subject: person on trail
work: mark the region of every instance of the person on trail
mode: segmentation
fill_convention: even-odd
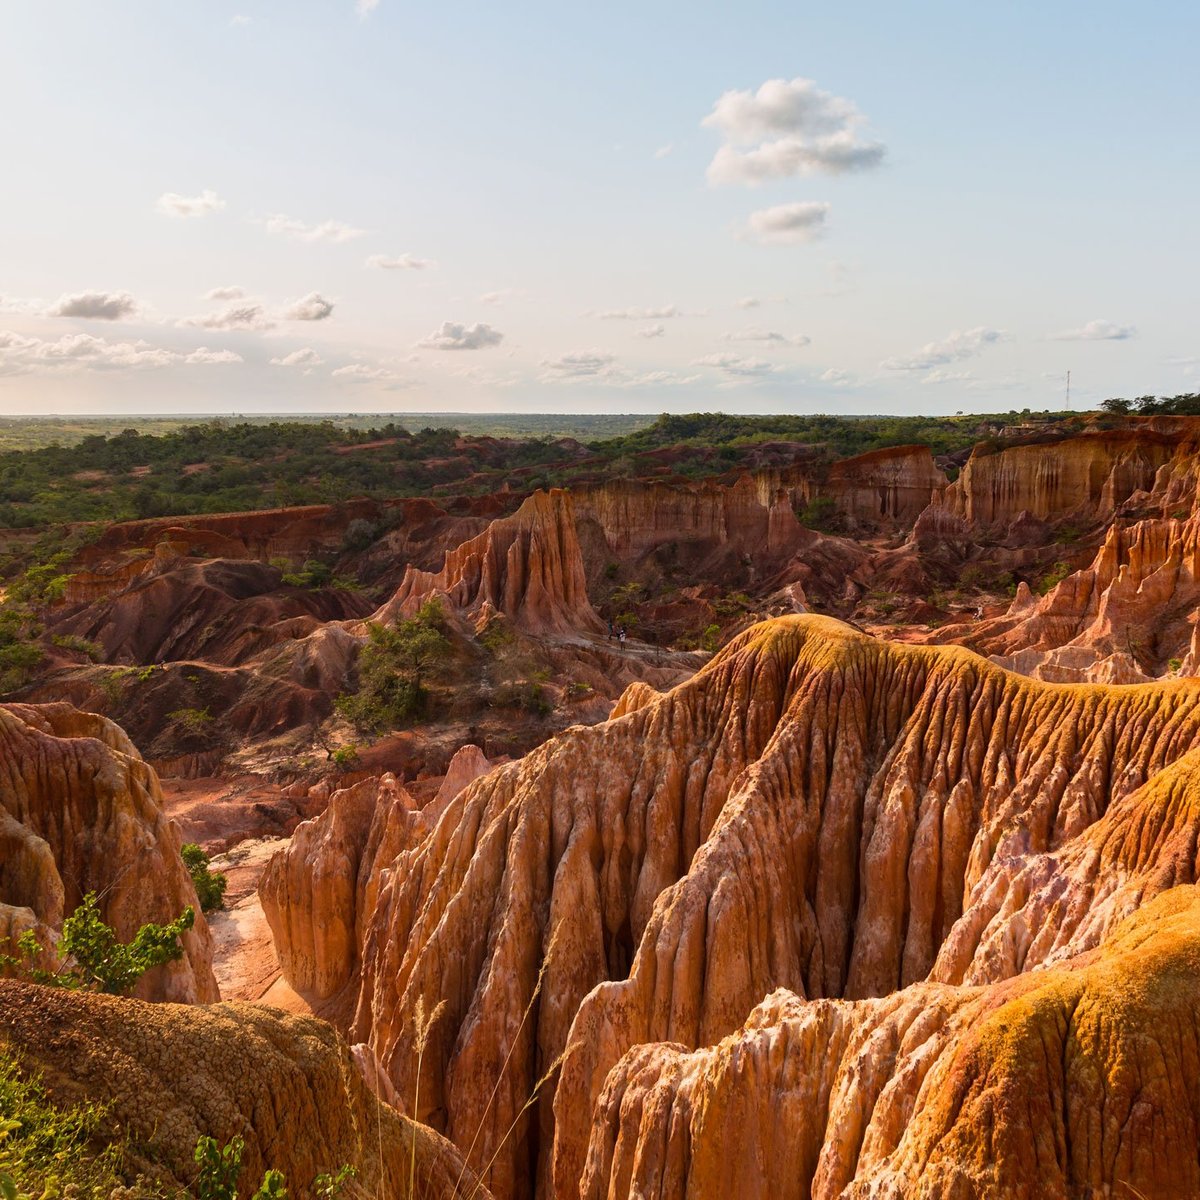
[[[619,641],[622,647],[624,646],[626,639],[626,631],[622,626],[619,630]]]
[[[610,640],[614,637],[614,625],[611,619],[607,624],[608,632],[608,636]]]

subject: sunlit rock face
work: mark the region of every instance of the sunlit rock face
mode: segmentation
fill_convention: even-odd
[[[1163,1045],[1171,1078],[1137,1094],[1126,1064],[1154,1057],[1152,1029],[1180,1025],[1191,1001],[1170,980],[1200,949],[1192,899],[1199,815],[1187,797],[1200,739],[1200,683],[1059,687],[1012,674],[961,648],[903,646],[877,641],[829,619],[801,615],[757,625],[731,643],[697,677],[663,695],[639,687],[604,725],[568,731],[466,786],[431,827],[373,860],[374,899],[358,908],[358,1009],[352,1029],[401,1098],[416,1093],[418,1059],[412,1013],[438,1011],[421,1061],[418,1118],[447,1133],[503,1196],[747,1195],[893,1196],[1022,1195],[1057,1145],[1062,1190],[1128,1181],[1149,1195],[1195,1148],[1173,1111],[1193,1112],[1185,1046]],[[1048,1029],[1059,1052],[1032,1069],[1020,1053]],[[1092,1142],[1081,1136],[1091,1099],[1107,1095]],[[1064,1110],[1064,1080],[1077,1073],[1085,1100]],[[1078,1042],[1090,1056],[1052,1068]],[[1130,1006],[1110,1021],[1105,1006],[1127,994]]]
[[[219,998],[212,970],[212,944],[189,873],[180,858],[180,833],[163,811],[158,778],[119,727],[104,718],[63,705],[0,705],[0,930],[14,939],[30,927],[48,944],[86,893],[97,893],[102,918],[127,942],[146,922],[168,923],[192,905],[196,914],[194,928],[183,935],[184,957],[148,972],[135,992],[146,999],[209,1003]]]

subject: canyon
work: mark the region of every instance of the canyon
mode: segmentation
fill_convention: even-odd
[[[249,1174],[280,1167],[296,1185],[345,1163],[357,1171],[350,1195],[408,1198],[410,1170],[424,1196],[606,1198],[1173,1196],[1200,1193],[1195,1151],[1200,1129],[1200,854],[1200,417],[1093,417],[1080,424],[1010,429],[961,453],[902,443],[831,460],[800,444],[757,443],[697,481],[658,468],[596,479],[583,449],[560,448],[582,471],[573,483],[487,497],[404,499],[116,523],[70,552],[59,592],[40,607],[44,660],[0,705],[0,953],[30,930],[49,948],[86,892],[121,939],[195,908],[178,958],[144,974],[132,997],[89,996],[0,979],[0,1042],[64,1100],[114,1103],[107,1134],[137,1132],[127,1170],[188,1187],[196,1137],[245,1137]],[[344,698],[366,693],[381,629],[437,651],[409,669],[425,706],[394,727],[355,726]],[[204,915],[180,850],[197,840],[234,882],[227,911]]]

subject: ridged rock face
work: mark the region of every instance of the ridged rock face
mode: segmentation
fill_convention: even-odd
[[[1151,426],[1082,434],[1056,441],[1010,447],[994,453],[977,447],[958,478],[945,492],[943,503],[949,512],[973,526],[987,526],[1011,522],[1025,512],[1038,520],[1055,520],[1082,513],[1091,518],[1110,515],[1135,492],[1152,490],[1158,471],[1177,455],[1183,438],[1195,449],[1200,420],[1184,418],[1168,433]]]
[[[296,989],[317,1000],[331,997],[350,981],[358,964],[363,934],[362,923],[373,909],[378,882],[377,871],[426,830],[414,799],[392,775],[368,779],[333,794],[323,814],[300,825],[286,847],[273,857],[259,884],[259,893],[285,976]]]
[[[528,633],[565,635],[602,631],[603,625],[589,601],[570,495],[563,490],[556,489],[531,495],[513,516],[494,520],[484,532],[447,553],[441,572],[433,573],[409,567],[395,596],[375,614],[375,619],[387,623],[402,615],[410,615],[428,599],[443,596],[454,610],[474,620],[485,620],[491,613],[502,612]]]
[[[910,527],[919,515],[947,486],[947,479],[935,464],[928,445],[891,447],[867,453],[833,464],[821,488],[821,493],[833,499],[839,511],[853,522]]]
[[[1200,518],[1185,520],[1153,519],[1126,526],[1112,525],[1091,566],[1068,576],[1043,597],[1035,598],[1021,590],[1005,615],[969,625],[947,626],[938,631],[938,638],[965,644],[1013,670],[1055,682],[1141,682],[1167,670],[1171,658],[1179,665],[1188,658],[1200,603]]]
[[[652,1065],[736,1034],[764,998],[785,987],[807,1023],[818,1012],[884,1013],[910,1005],[902,1024],[947,1039],[958,1001],[904,1000],[904,988],[1025,987],[1006,978],[1092,947],[1142,894],[1192,880],[1190,807],[1158,842],[1139,817],[1124,826],[1156,882],[1111,895],[1088,881],[1085,834],[1110,828],[1147,782],[1200,744],[1200,684],[1181,682],[1137,688],[1060,688],[1011,675],[964,650],[882,644],[825,618],[793,617],[757,626],[729,645],[700,675],[665,695],[631,694],[614,721],[561,734],[517,763],[498,768],[457,796],[433,830],[378,872],[378,898],[365,923],[355,1040],[367,1042],[400,1096],[413,1095],[417,1059],[410,1025],[418,999],[428,1012],[445,1000],[422,1063],[419,1113],[490,1170],[492,1188],[505,1196],[626,1195],[627,1176],[604,1166],[605,1136],[629,1153],[676,1083],[609,1103],[605,1087],[626,1088],[631,1052]],[[893,1022],[852,1070],[873,1073],[891,1102],[894,1137],[911,1117],[945,1102],[893,1068],[903,1029]],[[853,1129],[822,1125],[814,1110],[807,1171],[831,1140],[845,1142],[840,1179],[866,1181],[878,1160],[859,1148]],[[740,1079],[735,1062],[731,1089],[749,1091],[726,1136],[767,1138],[789,1094],[783,1082],[751,1126],[742,1124],[757,1076]],[[684,1195],[668,1182],[688,1167],[662,1139],[635,1155],[647,1165],[643,1194]],[[1113,1178],[1111,1161],[1081,1146],[1087,1169]],[[878,1195],[953,1195],[931,1176],[927,1191],[880,1191]],[[697,1182],[691,1196],[718,1196],[729,1177],[711,1187]],[[963,1143],[956,1156],[987,1156],[986,1145]],[[546,1071],[551,1072],[528,1113],[520,1110]],[[816,1054],[834,1053],[818,1034],[806,1034]],[[1111,1054],[1135,1053],[1114,1033]],[[807,1006],[823,996],[847,1003]]]
[[[144,923],[173,921],[190,904],[196,911],[195,927],[182,937],[186,955],[179,961],[156,968],[142,979],[136,994],[146,999],[209,1002],[219,999],[212,969],[212,944],[189,874],[180,859],[181,841],[177,827],[165,816],[157,777],[118,727],[103,718],[60,704],[48,705],[0,705],[0,934],[7,927],[18,936],[26,927],[54,935],[88,891],[100,896],[102,917],[128,942]]]
[[[287,1016],[270,1008],[240,1003],[198,1008],[147,1004],[0,981],[0,1038],[30,1072],[38,1073],[58,1104],[95,1103],[102,1106],[101,1139],[121,1145],[129,1171],[141,1170],[164,1185],[189,1186],[195,1179],[193,1149],[201,1134],[224,1144],[236,1136],[244,1139],[242,1196],[271,1168],[284,1171],[291,1196],[309,1196],[314,1177],[350,1165],[357,1173],[341,1194],[349,1200],[408,1200],[409,1173],[415,1162],[415,1194],[435,1200],[471,1195],[488,1200],[453,1148],[430,1130],[416,1126],[373,1098],[346,1048],[324,1022]]]

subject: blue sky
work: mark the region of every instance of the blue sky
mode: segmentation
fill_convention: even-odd
[[[946,412],[1060,405],[1068,368],[1077,400],[1200,389],[1200,234],[1194,211],[1200,186],[1200,83],[1194,66],[1200,11],[1183,3],[548,4],[142,0],[9,3],[0,14],[0,162],[0,413],[433,410]]]

